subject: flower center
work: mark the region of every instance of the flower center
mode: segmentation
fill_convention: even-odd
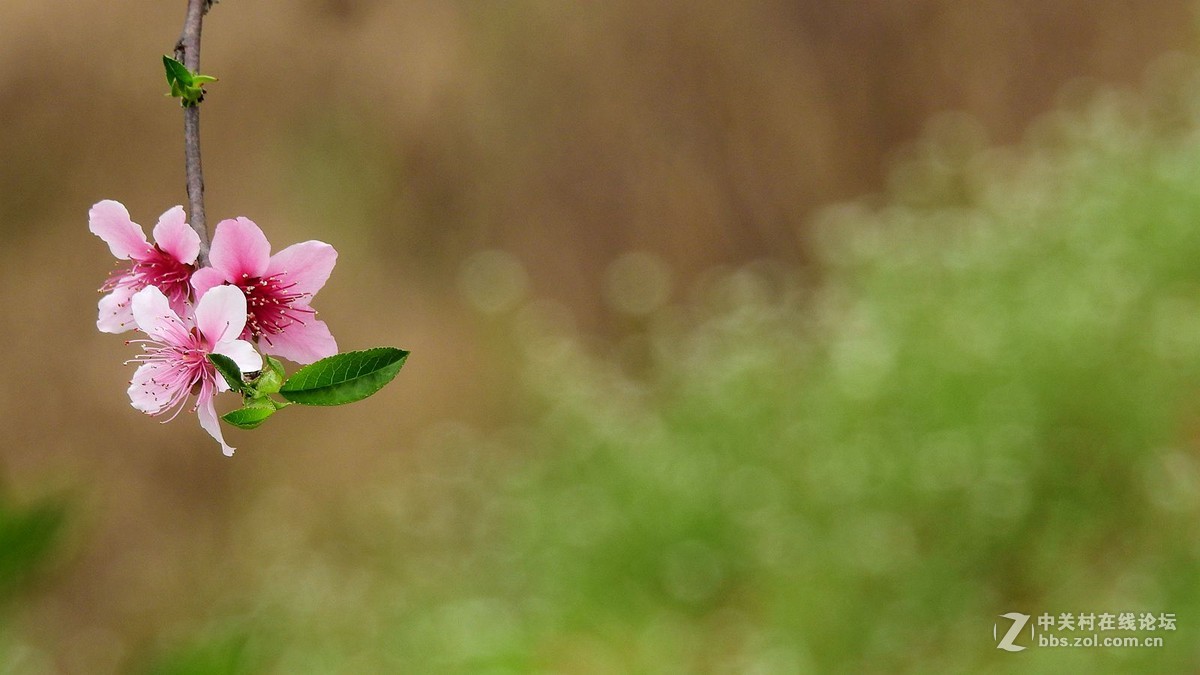
[[[125,363],[155,364],[154,374],[140,383],[142,396],[150,400],[149,408],[142,408],[151,414],[158,415],[169,414],[167,421],[171,421],[185,408],[189,395],[197,395],[205,383],[215,384],[216,373],[215,368],[207,359],[208,350],[204,345],[204,340],[195,327],[185,335],[176,336],[179,342],[161,342],[153,338],[127,341],[127,343],[141,343],[143,352]]]
[[[286,328],[294,323],[304,324],[305,318],[314,315],[315,311],[306,306],[306,300],[311,297],[310,293],[294,292],[295,283],[287,281],[287,272],[283,272],[264,277],[251,277],[245,274],[236,284],[245,294],[247,302],[247,322],[241,339],[263,339],[271,345],[271,336],[282,333]]]
[[[156,246],[151,246],[143,258],[133,260],[130,267],[114,270],[101,288],[101,292],[109,292],[120,286],[130,286],[134,292],[149,286],[157,286],[173,305],[181,304],[189,298],[191,292],[190,279],[195,267],[179,261]]]

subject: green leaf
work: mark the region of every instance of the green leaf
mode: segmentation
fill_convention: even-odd
[[[255,429],[277,411],[277,404],[267,398],[249,402],[243,408],[231,411],[222,416],[223,420],[241,429]]]
[[[174,92],[177,85],[181,89],[185,87],[192,86],[194,82],[193,74],[189,71],[183,63],[167,55],[163,55],[163,59],[167,82],[172,88]]]
[[[167,81],[170,87],[169,96],[180,98],[182,106],[187,107],[195,106],[203,100],[205,92],[202,86],[207,83],[217,81],[216,77],[201,74],[190,71],[184,64],[168,55],[163,55],[163,61]]]
[[[236,392],[244,392],[245,388],[239,366],[229,357],[221,354],[213,353],[208,355],[208,359],[212,362],[216,369],[222,376],[231,389]]]
[[[383,347],[334,355],[304,367],[294,373],[283,385],[279,393],[290,401],[306,405],[332,406],[355,402],[374,394],[394,378],[406,361],[409,352],[398,348]]]

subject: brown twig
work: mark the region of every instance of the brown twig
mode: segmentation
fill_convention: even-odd
[[[183,107],[186,181],[189,204],[190,224],[200,237],[200,251],[197,263],[200,267],[207,266],[210,241],[204,212],[204,186],[200,147],[200,112],[198,104]],[[191,72],[199,72],[201,31],[203,18],[214,0],[188,0],[187,13],[181,34],[174,51],[175,58],[183,63]]]

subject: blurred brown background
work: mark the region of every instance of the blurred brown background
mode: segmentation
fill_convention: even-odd
[[[302,550],[366,479],[404,481],[422,457],[414,438],[446,419],[498,425],[515,412],[493,319],[473,309],[462,293],[463,263],[479,250],[505,250],[528,277],[528,294],[566,303],[585,332],[611,339],[626,320],[602,299],[606,269],[622,252],[648,250],[667,263],[676,297],[706,267],[767,257],[805,264],[805,219],[817,206],[881,189],[891,159],[939,112],[965,111],[994,142],[1011,142],[1076,77],[1135,85],[1150,62],[1168,51],[1194,48],[1193,3],[1062,0],[754,1],[481,2],[345,0],[221,2],[205,22],[202,69],[219,77],[203,107],[203,146],[210,222],[243,214],[259,223],[278,248],[314,237],[339,248],[340,264],[316,303],[345,350],[392,343],[415,353],[396,383],[369,402],[338,411],[312,410],[252,433],[227,432],[240,452],[230,461],[187,417],[162,427],[131,410],[124,394],[131,348],[94,330],[95,292],[112,264],[105,246],[87,232],[87,208],[102,198],[119,199],[147,229],[166,208],[184,201],[180,110],[167,98],[159,58],[178,36],[185,2],[6,2],[0,6],[0,299],[9,326],[0,399],[5,431],[0,482],[19,498],[69,489],[85,508],[68,556],[28,599],[21,626],[48,648],[69,640],[78,647],[62,657],[65,670],[119,660],[178,621],[204,615],[260,571],[238,553],[244,542],[280,536]]]

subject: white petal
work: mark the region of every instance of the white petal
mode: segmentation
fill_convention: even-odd
[[[211,288],[200,298],[195,311],[197,326],[211,346],[236,339],[245,327],[246,317],[246,299],[242,290],[235,286],[222,285]]]
[[[157,287],[147,286],[132,296],[132,312],[138,327],[156,340],[171,344],[183,344],[187,339],[187,329],[176,313],[171,309],[168,299]]]
[[[212,351],[229,357],[237,364],[242,373],[260,371],[263,366],[263,359],[250,342],[238,339],[218,344]]]
[[[132,311],[131,300],[133,292],[131,287],[122,285],[100,299],[98,306],[98,312],[97,327],[101,332],[117,334],[132,330],[137,327]]]
[[[201,427],[222,445],[223,455],[232,456],[236,450],[224,441],[219,421],[217,417],[213,401],[214,393],[210,385],[206,382],[201,387],[198,399],[197,413]]]
[[[162,384],[164,375],[168,373],[170,367],[164,363],[156,362],[141,365],[135,372],[127,391],[133,407],[145,413],[155,414],[161,411],[172,399],[172,393]]]

